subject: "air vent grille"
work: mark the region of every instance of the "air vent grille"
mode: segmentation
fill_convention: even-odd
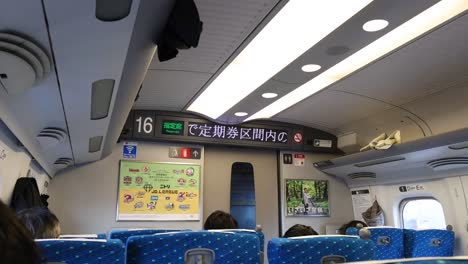
[[[358,173],[354,173],[348,174],[348,178],[349,178],[353,180],[373,179],[377,178],[376,177],[376,174],[372,172],[356,172]]]
[[[56,160],[54,164],[57,165],[64,165],[68,166],[72,164],[73,162],[74,161],[70,158],[60,158]]]
[[[64,142],[65,138],[66,139],[67,135],[66,131],[60,128],[54,127],[45,127],[36,137],[37,141],[38,141],[42,148],[46,149],[50,147],[52,147],[60,143]]]
[[[372,166],[377,165],[394,162],[405,160],[405,157],[398,156],[396,157],[391,157],[374,160],[365,162],[363,162],[353,165],[356,167],[360,167],[358,168]]]
[[[451,158],[446,158],[434,160],[427,163],[431,168],[435,170],[448,169],[463,167],[464,167],[468,166],[468,157],[449,157]]]
[[[330,166],[334,165],[334,163],[332,161],[328,160],[324,161],[315,162],[313,165],[315,165],[313,166],[319,169],[323,169]]]
[[[47,77],[51,70],[51,63],[49,57],[42,49],[32,42],[22,37],[7,33],[0,33],[0,77],[2,86],[8,94],[17,94],[32,87]]]

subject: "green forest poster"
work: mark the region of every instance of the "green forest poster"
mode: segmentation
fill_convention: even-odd
[[[317,180],[295,179],[286,179],[286,216],[329,216],[328,182],[327,180]]]

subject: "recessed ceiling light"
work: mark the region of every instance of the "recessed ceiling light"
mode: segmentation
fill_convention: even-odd
[[[263,93],[262,96],[263,98],[267,98],[268,99],[277,97],[279,95],[276,93]]]
[[[389,23],[388,21],[380,19],[375,19],[377,20],[371,20],[367,22],[363,25],[363,29],[368,32],[375,32],[383,29],[387,27]]]
[[[235,115],[236,116],[241,117],[246,116],[249,114],[245,112],[236,112]]]
[[[252,115],[244,121],[256,119],[269,118],[312,95],[374,61],[388,53],[456,16],[468,9],[465,1],[456,1],[446,0],[440,1],[411,19],[345,59],[317,76],[311,80]]]
[[[319,70],[320,68],[321,70],[321,66],[316,64],[307,64],[309,65],[304,65],[301,69],[303,70],[301,71],[308,72],[314,72]]]
[[[271,78],[313,46],[324,38],[373,1],[374,0],[355,0],[351,1],[333,0],[322,1],[300,0],[293,0],[288,2],[220,74],[186,110],[200,113],[211,118],[216,119]]]

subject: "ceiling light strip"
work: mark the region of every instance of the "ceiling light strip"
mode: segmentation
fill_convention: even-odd
[[[456,16],[468,9],[468,1],[464,0],[462,1],[446,0],[440,2],[429,8],[400,26],[352,55],[298,88],[274,102],[248,118],[245,121],[256,119],[269,118],[336,82],[388,53]]]
[[[256,89],[313,46],[370,3],[373,0],[355,0],[351,1],[331,0],[312,1],[308,0],[290,0],[262,30],[219,75],[190,106],[187,110],[200,113],[209,117],[216,119]]]

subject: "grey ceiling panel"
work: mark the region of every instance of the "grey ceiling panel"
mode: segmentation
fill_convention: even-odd
[[[207,73],[160,70],[148,70],[139,98],[134,105],[134,109],[152,109],[165,110],[182,111],[185,105],[198,91],[201,86],[208,81],[212,75]]]
[[[267,92],[272,82],[279,81],[289,84],[289,92],[295,89],[366,46],[431,6],[438,1],[436,0],[429,1],[423,0],[412,1],[402,0],[393,1],[379,0],[375,0],[359,12],[330,34],[323,39],[294,61],[288,65],[255,91],[248,96],[217,119],[222,122],[228,122],[239,123],[247,117],[238,117],[234,116],[235,112],[243,111],[253,114],[282,97],[279,96],[273,100],[266,101],[264,100],[259,103],[253,103],[259,101],[258,94]],[[390,21],[389,26],[382,30],[377,32],[367,32],[362,29],[362,25],[368,21],[376,18],[383,19]],[[302,66],[307,64],[317,64],[323,67],[317,72],[306,73],[301,70]],[[246,109],[245,106],[251,106]]]
[[[273,119],[277,118],[283,120],[294,120],[306,123],[316,123],[331,129],[335,129],[353,120],[358,120],[373,113],[391,108],[392,107],[384,103],[373,100],[363,97],[341,92],[328,90],[322,92],[299,103],[279,114]]]
[[[468,61],[468,52],[466,45],[468,38],[466,31],[468,27],[468,16],[466,14],[449,23],[392,54],[374,63],[349,77],[345,80],[331,87],[334,90],[340,90],[363,95],[385,101],[395,105],[400,105],[423,97],[435,92],[452,86],[467,75]]]
[[[199,11],[201,19],[204,23],[199,45],[196,49],[182,50],[176,58],[166,62],[160,63],[157,57],[155,57],[149,69],[159,69],[174,70],[193,71],[211,73],[215,73],[264,18],[280,0],[196,0],[195,2]]]
[[[403,105],[404,108],[409,110],[424,119],[430,127],[434,135],[468,127],[468,74],[464,76],[464,81],[461,81],[453,87],[435,93],[420,100]]]

